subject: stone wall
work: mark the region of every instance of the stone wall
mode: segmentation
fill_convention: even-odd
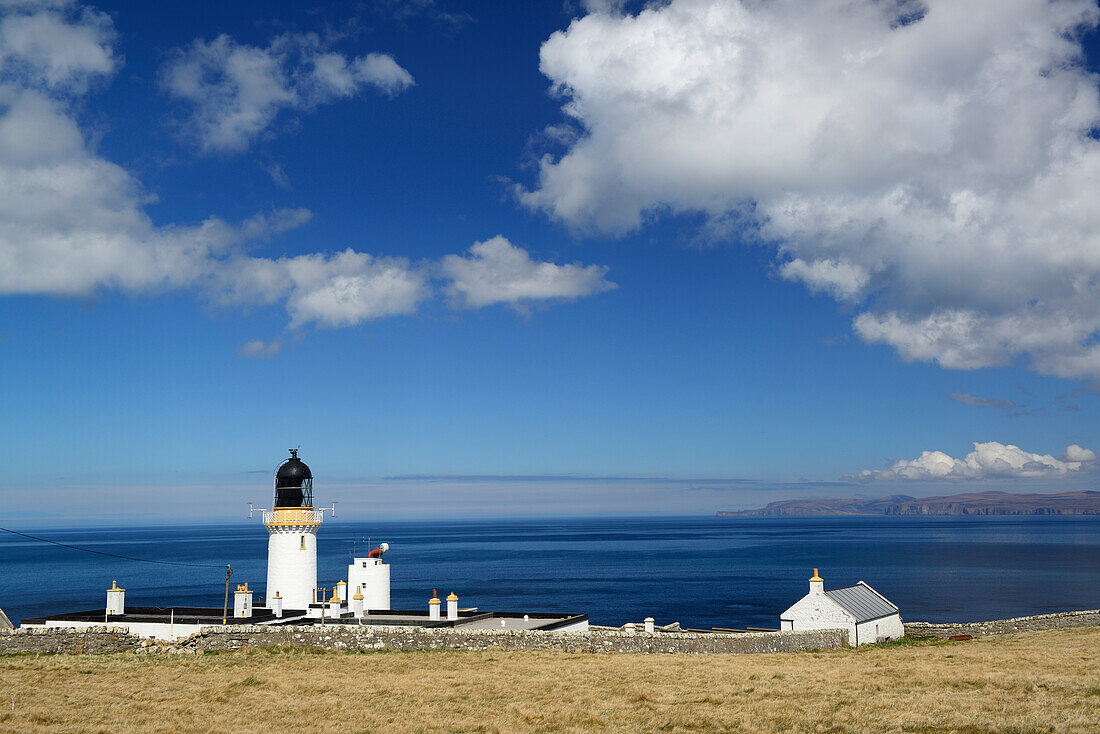
[[[957,635],[971,635],[976,636],[1028,631],[1100,625],[1100,610],[1085,610],[1023,617],[982,622],[950,623],[907,622],[904,626],[906,635],[916,637],[930,637],[945,638]]]
[[[550,650],[600,653],[766,653],[839,648],[847,645],[847,632],[840,630],[727,634],[672,633],[627,633],[620,631],[567,632],[428,629],[410,627],[340,626],[312,627],[270,627],[254,625],[230,625],[203,628],[201,632],[174,643],[165,643],[130,635],[126,629],[108,629],[102,626],[83,629],[59,628],[37,628],[0,632],[0,654],[64,652],[81,653],[120,652],[190,654],[233,650],[248,647],[285,646],[357,651],[390,650]]]
[[[204,628],[203,632],[182,643],[182,647],[200,651],[229,650],[252,646],[294,646],[349,650],[556,650],[576,652],[661,653],[763,653],[838,648],[847,645],[847,633],[840,630],[727,634],[672,633],[627,633],[620,631],[594,631],[571,633],[524,631],[429,629],[410,627],[353,626],[299,627],[230,626]]]
[[[123,652],[149,646],[148,642],[124,629],[108,629],[103,625],[87,628],[25,628],[10,630],[0,630],[0,654],[39,653],[100,653]]]

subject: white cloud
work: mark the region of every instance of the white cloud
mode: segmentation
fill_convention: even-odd
[[[800,258],[796,258],[780,266],[780,272],[784,279],[802,281],[811,292],[827,292],[838,300],[849,301],[857,300],[869,280],[869,274],[863,267],[834,259],[830,260],[818,260],[808,263]]]
[[[311,254],[274,260],[262,258],[241,258],[229,264],[216,276],[214,292],[219,294],[223,303],[275,303],[285,299],[293,328],[311,324],[329,328],[350,326],[381,317],[412,313],[429,292],[426,276],[402,258],[378,258],[349,249],[330,256]]]
[[[109,16],[87,8],[80,13],[66,10],[67,2],[49,3],[6,3],[11,10],[30,10],[36,12],[13,12],[0,19],[0,68],[6,78],[20,78],[24,83],[43,84],[52,88],[81,87],[93,76],[109,74],[116,68],[112,45],[115,33]]]
[[[391,97],[414,84],[413,77],[389,55],[374,53],[351,59],[332,51],[314,34],[285,34],[276,38],[265,48],[239,44],[224,33],[211,41],[197,39],[187,49],[179,50],[161,71],[162,88],[194,109],[185,127],[205,152],[240,152],[273,124],[280,111],[286,109],[308,110],[320,105],[356,95],[369,85]]]
[[[443,257],[440,271],[451,281],[447,289],[452,299],[468,307],[477,308],[497,303],[520,304],[543,300],[580,298],[613,289],[618,286],[604,279],[608,269],[602,266],[577,264],[559,265],[548,262],[533,261],[526,251],[511,244],[505,237],[499,235],[488,240],[476,243],[470,248],[468,256],[450,255]]]
[[[261,215],[235,226],[213,217],[199,224],[156,227],[142,209],[149,199],[138,182],[126,170],[88,151],[80,131],[62,102],[35,91],[0,86],[0,293],[43,293],[84,296],[103,286],[135,292],[189,286],[203,277],[237,246],[268,237],[306,222],[310,214],[303,210],[290,210]]]
[[[260,339],[252,339],[243,344],[238,350],[237,356],[248,359],[265,359],[270,358],[278,354],[281,350],[282,344],[278,341],[273,341],[266,343]]]
[[[415,265],[402,258],[377,257],[350,249],[275,259],[248,255],[248,245],[307,224],[312,214],[306,209],[288,209],[258,214],[236,225],[211,216],[201,223],[156,225],[143,209],[152,199],[130,172],[90,151],[71,109],[91,80],[114,71],[114,66],[95,61],[116,59],[112,46],[114,33],[104,15],[68,7],[63,14],[26,5],[29,9],[3,19],[25,17],[36,22],[15,23],[0,44],[0,294],[85,295],[107,288],[135,294],[185,289],[227,307],[285,304],[290,327],[346,327],[382,317],[413,313],[432,292],[428,265]],[[577,297],[613,287],[603,279],[606,268],[533,262],[525,252],[500,238],[475,245],[471,258],[452,257],[457,289],[468,289],[469,305]],[[321,60],[318,78],[294,92],[321,99],[369,82],[385,90],[402,85],[399,68],[382,59],[366,56],[343,68],[333,60]],[[68,26],[61,38],[99,38],[100,53],[35,45],[41,18]],[[272,356],[280,344],[252,340],[239,350],[244,357]],[[243,68],[265,68],[264,60],[247,51],[233,62]],[[251,85],[250,99],[271,98],[267,85]],[[351,88],[342,83],[344,73],[352,75]],[[27,38],[16,31],[29,28]]]
[[[391,55],[373,53],[357,59],[353,64],[353,75],[358,82],[371,84],[380,90],[392,96],[404,90],[415,83],[410,73],[398,64]]]
[[[999,478],[1065,477],[1094,469],[1095,453],[1074,444],[1069,446],[1061,459],[1055,459],[1052,455],[1031,453],[1011,444],[994,442],[974,443],[974,450],[962,459],[956,459],[941,451],[924,451],[917,459],[896,461],[887,470],[865,470],[854,476],[848,475],[843,478],[864,481],[913,480],[973,480]]]
[[[194,290],[217,302],[241,304],[285,303],[292,325],[341,326],[412,310],[422,296],[423,277],[403,260],[378,258],[349,250],[330,256],[312,254],[278,260],[246,256],[244,246],[306,224],[312,215],[304,208],[260,214],[234,226],[213,216],[198,224],[155,225],[143,210],[150,198],[127,170],[90,152],[69,107],[69,94],[83,81],[112,71],[114,33],[104,15],[70,8],[65,14],[33,8],[6,16],[0,29],[0,294],[86,295],[104,287],[135,293],[179,289]],[[71,40],[69,48],[44,44],[41,28],[61,27],[58,38]],[[72,40],[91,38],[101,45],[98,53]],[[243,350],[254,357],[256,345]]]
[[[590,13],[606,12],[607,13],[616,13],[621,11],[626,3],[626,0],[580,0],[581,5],[584,10]]]
[[[1100,377],[1100,228],[1100,142],[1089,133],[1100,125],[1097,77],[1086,72],[1076,32],[1097,22],[1098,8],[1092,0],[892,0],[773,0],[670,0],[633,15],[594,12],[548,38],[541,49],[541,68],[564,100],[563,110],[581,133],[560,156],[542,158],[537,185],[517,192],[524,203],[578,229],[622,234],[665,212],[702,212],[715,231],[732,224],[740,239],[756,238],[778,249],[781,275],[860,307],[854,329],[866,341],[889,344],[904,357],[964,369],[1005,364],[1026,356],[1034,370],[1062,377]]]
[[[1092,450],[1083,448],[1075,444],[1069,445],[1061,458],[1062,462],[1078,462],[1082,463],[1095,461],[1096,455]]]

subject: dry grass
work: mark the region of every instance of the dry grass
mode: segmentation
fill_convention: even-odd
[[[986,638],[962,643],[904,645],[850,651],[742,656],[710,655],[700,656],[499,652],[316,653],[312,651],[261,650],[202,656],[0,656],[0,731],[131,732],[431,731],[498,732],[905,732],[913,734],[1011,732],[1100,732],[1100,627]]]

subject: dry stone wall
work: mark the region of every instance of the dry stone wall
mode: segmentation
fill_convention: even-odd
[[[85,628],[22,628],[11,630],[0,630],[0,654],[55,653],[91,654],[102,653],[124,652],[149,646],[149,642],[123,629],[108,629],[105,625]]]
[[[906,635],[914,637],[928,637],[945,638],[958,635],[968,635],[977,636],[1029,631],[1100,625],[1100,610],[1085,610],[1023,617],[982,622],[950,623],[907,622],[904,626]]]
[[[363,626],[275,627],[252,625],[230,625],[225,627],[208,627],[188,638],[172,643],[159,642],[131,635],[123,628],[108,629],[101,626],[82,629],[36,628],[0,632],[0,654],[37,653],[105,653],[118,652],[188,654],[227,651],[250,647],[289,646],[351,651],[407,650],[549,650],[602,653],[679,653],[683,654],[728,653],[736,654],[790,652],[814,649],[833,649],[847,646],[847,632],[840,630],[730,634],[664,633],[627,633],[619,631],[596,631],[569,633],[530,631],[461,630]]]
[[[568,633],[555,632],[430,629],[403,627],[360,626],[298,627],[231,626],[207,628],[184,643],[184,647],[205,651],[238,649],[243,647],[276,646],[314,647],[343,650],[555,650],[577,652],[662,653],[766,653],[839,648],[847,645],[847,632],[839,630],[726,634],[670,633],[627,633],[619,631],[595,631]]]

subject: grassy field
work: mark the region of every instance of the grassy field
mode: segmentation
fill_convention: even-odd
[[[983,638],[969,642],[898,644],[853,650],[765,655],[703,655],[697,656],[512,652],[383,652],[366,654],[265,649],[204,656],[56,655],[0,657],[0,731],[129,732],[277,732],[287,731],[386,732],[468,731],[473,732],[966,732],[1100,732],[1100,627]]]

